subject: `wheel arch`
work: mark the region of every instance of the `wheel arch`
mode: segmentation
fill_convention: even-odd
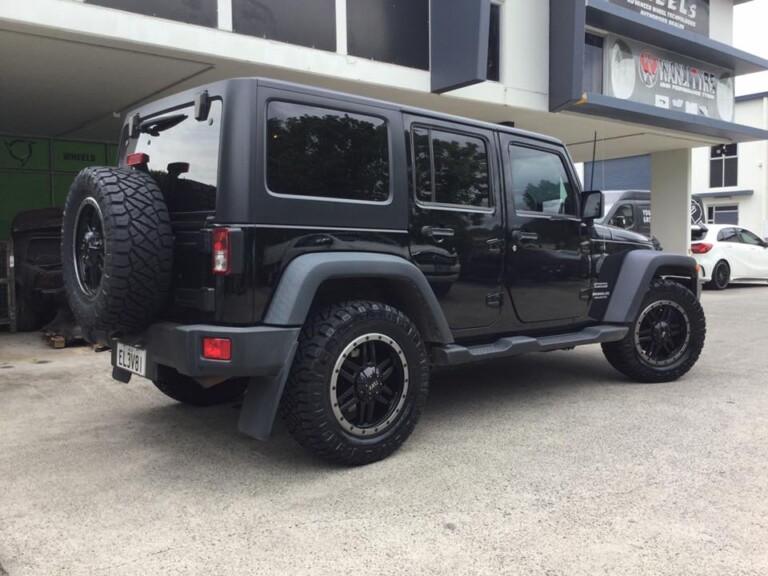
[[[300,326],[304,323],[311,309],[319,305],[351,299],[378,300],[398,308],[413,320],[425,341],[431,343],[448,344],[454,342],[449,326],[434,294],[422,272],[411,262],[393,255],[349,252],[330,252],[302,255],[291,261],[285,270],[274,292],[274,297],[264,317],[265,324]]]
[[[682,285],[698,297],[700,292],[696,260],[691,257],[679,254],[660,254],[655,251],[634,250],[626,254],[617,275],[603,319],[606,322],[624,323],[632,322],[637,315],[644,296],[653,279],[660,278],[668,278]]]

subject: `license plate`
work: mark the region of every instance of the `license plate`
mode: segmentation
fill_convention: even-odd
[[[146,351],[126,344],[118,343],[116,354],[116,366],[141,376],[145,376],[146,370]]]

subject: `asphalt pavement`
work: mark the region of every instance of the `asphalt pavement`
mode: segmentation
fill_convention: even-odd
[[[745,286],[702,295],[709,327],[704,353],[692,372],[677,382],[653,385],[631,383],[610,368],[597,346],[535,355],[433,375],[429,403],[413,435],[394,456],[373,465],[352,469],[324,464],[299,447],[280,424],[269,442],[259,442],[237,433],[237,407],[193,408],[174,403],[142,378],[123,384],[111,380],[108,354],[94,353],[89,347],[51,350],[37,336],[0,334],[0,576],[94,575],[466,575],[768,575],[768,286]]]

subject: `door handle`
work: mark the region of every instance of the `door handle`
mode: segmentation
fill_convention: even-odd
[[[493,238],[486,241],[488,248],[490,254],[501,254],[504,243],[503,238]]]
[[[521,230],[513,230],[511,234],[512,240],[517,243],[529,241],[535,241],[539,238],[537,233],[533,232],[528,232]]]
[[[455,231],[450,228],[438,228],[430,226],[423,226],[421,229],[421,235],[427,238],[440,237],[452,237],[455,235]]]

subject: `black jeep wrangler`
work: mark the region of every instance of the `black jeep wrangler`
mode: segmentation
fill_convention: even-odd
[[[642,382],[671,381],[685,374],[698,359],[706,334],[695,261],[690,257],[656,251],[647,239],[596,228],[592,222],[602,214],[601,192],[582,192],[565,146],[551,138],[505,127],[314,88],[261,79],[235,79],[209,85],[157,101],[130,114],[121,134],[119,168],[89,168],[80,173],[69,192],[64,214],[62,258],[69,301],[89,340],[112,347],[113,377],[126,383],[133,373],[148,378],[167,395],[186,404],[209,405],[244,398],[239,425],[244,434],[266,439],[279,409],[294,438],[310,450],[337,463],[362,464],[384,458],[398,448],[413,430],[426,400],[430,369],[600,342],[610,364],[630,378]]]

